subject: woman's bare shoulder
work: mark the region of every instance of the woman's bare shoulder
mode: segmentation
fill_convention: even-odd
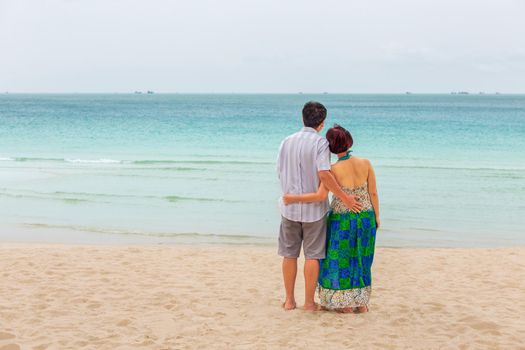
[[[331,172],[334,174],[338,173],[343,170],[342,169],[340,165],[340,163],[335,163],[331,165]]]
[[[372,167],[372,165],[369,159],[366,158],[356,157],[355,161],[359,168],[362,169],[364,170],[362,171],[369,171]]]
[[[370,160],[366,158],[360,157],[351,157],[353,158],[355,162],[362,164],[371,164]]]

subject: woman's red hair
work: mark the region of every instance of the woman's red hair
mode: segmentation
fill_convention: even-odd
[[[329,148],[332,153],[336,154],[346,152],[353,144],[353,139],[349,131],[339,125],[335,124],[333,127],[328,130],[326,134],[326,138],[329,143]]]

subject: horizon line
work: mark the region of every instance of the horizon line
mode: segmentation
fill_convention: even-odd
[[[163,91],[159,92],[151,90],[147,90],[143,91],[139,90],[133,91],[85,91],[81,92],[77,91],[18,91],[0,90],[0,95],[19,94],[114,94],[137,95],[168,94],[190,94],[229,95],[236,94],[241,95],[270,94],[293,95],[327,95],[331,94],[338,95],[364,94],[391,95],[410,95],[412,94],[427,95],[435,94],[444,95],[520,95],[525,94],[525,92],[483,91],[471,91],[463,90],[440,92],[417,92],[413,91],[393,92],[331,92],[327,91],[315,92],[306,92],[302,91],[294,92],[238,92],[234,91],[230,92],[206,92],[184,91]]]

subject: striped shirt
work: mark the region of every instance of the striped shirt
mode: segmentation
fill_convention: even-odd
[[[279,151],[277,163],[277,171],[280,182],[282,193],[299,194],[317,192],[320,182],[318,175],[318,171],[330,170],[330,152],[328,146],[328,141],[317,133],[314,128],[304,127],[300,131],[289,136],[282,141]],[[300,222],[312,222],[320,220],[328,211],[329,205],[327,200],[319,202],[309,203],[296,203],[285,205],[280,198],[279,203],[280,211],[282,216],[290,220]]]

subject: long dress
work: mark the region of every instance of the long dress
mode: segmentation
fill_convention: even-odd
[[[368,186],[366,182],[362,185],[354,188],[342,187],[347,194],[357,196],[363,207],[360,213],[349,212],[345,205],[336,197],[332,200],[330,212],[328,216],[327,233],[326,258],[320,261],[320,271],[318,285],[318,292],[321,305],[328,309],[333,309],[368,306],[370,298],[372,277],[371,272],[375,248],[376,228],[375,216],[368,192]]]

